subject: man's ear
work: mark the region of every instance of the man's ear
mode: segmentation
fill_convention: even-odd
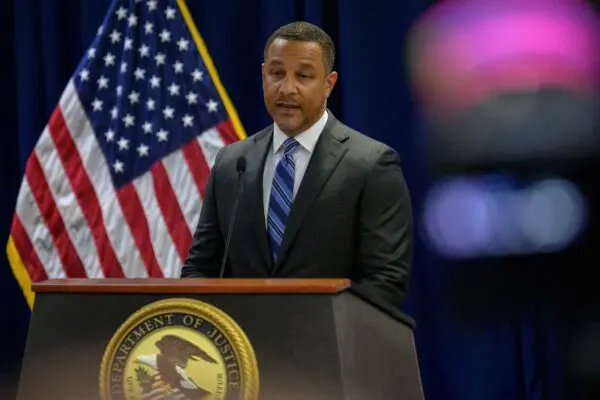
[[[325,94],[327,98],[328,98],[333,90],[338,78],[338,73],[335,71],[331,71],[326,78],[326,83]]]

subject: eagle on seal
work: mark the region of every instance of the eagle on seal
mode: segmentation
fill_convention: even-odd
[[[156,372],[142,380],[143,395],[142,400],[153,399],[162,393],[160,399],[197,400],[201,400],[211,393],[193,381],[185,372],[189,360],[201,360],[213,364],[219,363],[207,353],[196,345],[178,335],[172,334],[166,334],[155,343],[160,352],[152,355],[142,355],[136,358],[136,363],[152,368]],[[141,375],[145,373],[140,370]]]

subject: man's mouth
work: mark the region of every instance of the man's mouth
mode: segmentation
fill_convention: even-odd
[[[297,109],[301,108],[300,107],[298,104],[285,102],[277,102],[276,105],[277,107],[290,110]]]

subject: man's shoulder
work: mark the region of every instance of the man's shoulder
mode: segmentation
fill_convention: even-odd
[[[334,129],[337,135],[347,139],[345,142],[349,150],[349,155],[359,158],[376,161],[383,153],[389,153],[397,155],[397,152],[390,146],[362,132],[348,126],[343,123],[338,121],[336,124]]]
[[[237,158],[243,155],[248,154],[248,151],[255,145],[258,140],[267,139],[266,137],[269,133],[272,128],[272,125],[266,127],[255,133],[240,140],[231,143],[223,147],[221,151],[219,163],[225,163],[236,162]]]

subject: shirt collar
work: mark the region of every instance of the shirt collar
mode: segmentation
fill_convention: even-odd
[[[326,109],[320,119],[308,129],[295,136],[295,138],[304,149],[311,153],[314,149],[319,138],[326,124],[328,117],[328,113]],[[275,154],[280,150],[284,142],[289,137],[274,123],[273,146],[273,150]]]

